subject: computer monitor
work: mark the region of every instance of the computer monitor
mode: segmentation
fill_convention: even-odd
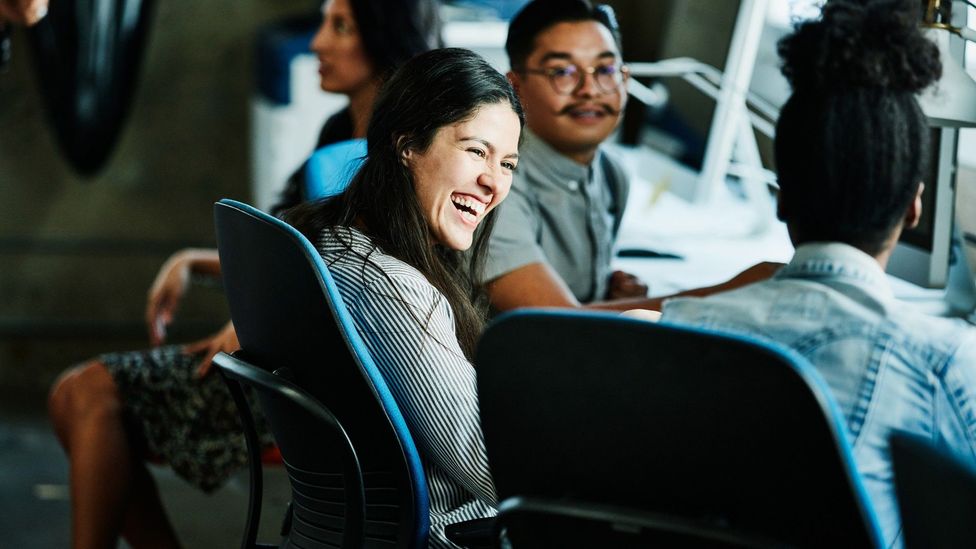
[[[928,288],[944,288],[948,279],[952,251],[955,198],[955,183],[958,128],[932,128],[930,158],[928,175],[924,179],[925,188],[922,198],[922,215],[918,227],[904,231],[888,263],[888,273],[917,285]]]
[[[956,110],[944,108],[952,103],[949,99],[974,88],[971,77],[967,76],[964,69],[968,60],[966,44],[963,39],[944,30],[930,31],[929,36],[939,44],[943,66],[943,77],[936,85],[920,95],[920,104],[932,125],[932,143],[930,172],[925,181],[922,218],[918,227],[904,232],[889,262],[888,273],[927,288],[941,288],[952,282],[954,275],[958,286],[958,273],[966,260],[960,249],[953,250],[958,243],[954,231],[960,127],[972,126],[968,109]],[[950,14],[952,24],[962,28],[972,24],[970,10],[956,10]],[[943,100],[944,105],[932,98]]]
[[[770,1],[744,0],[716,3],[711,0],[683,0],[663,3],[669,8],[657,8],[665,18],[665,29],[654,52],[663,63],[633,63],[635,57],[628,55],[633,74],[638,77],[653,77],[669,91],[667,106],[634,140],[671,157],[680,165],[669,169],[669,188],[674,194],[691,201],[706,201],[727,178],[752,179],[751,186],[775,180],[771,137],[776,111],[790,94],[789,85],[781,73],[776,44],[798,21],[816,17],[824,0],[791,0],[787,5],[779,0]],[[680,67],[679,60],[698,61],[721,71],[717,79],[707,70],[696,70],[694,74],[668,74],[664,65]],[[622,18],[625,32],[647,37],[634,26],[641,24]],[[718,88],[714,93],[706,91],[697,82],[707,81]],[[755,127],[747,131],[741,128],[741,117],[747,117]],[[743,102],[749,103],[749,113],[742,111]]]

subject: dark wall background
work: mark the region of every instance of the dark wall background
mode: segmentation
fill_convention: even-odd
[[[249,113],[253,84],[254,36],[260,25],[291,15],[318,10],[319,0],[158,0],[155,18],[133,107],[116,149],[103,171],[89,180],[74,175],[59,155],[39,102],[24,31],[15,32],[11,67],[0,78],[0,399],[23,396],[37,400],[62,368],[102,352],[143,348],[148,344],[142,320],[146,293],[159,266],[172,252],[187,246],[213,246],[211,204],[222,196],[249,200]],[[722,67],[738,0],[612,0],[623,29],[626,59],[645,61],[688,54]],[[215,330],[228,318],[219,289],[193,287],[171,331],[172,341],[193,341]],[[676,107],[693,127],[707,131],[713,105],[699,94],[686,92],[673,88]]]
[[[291,14],[312,12],[319,7],[315,0],[167,0],[159,2],[133,107],[117,148],[102,172],[87,180],[74,174],[59,155],[40,105],[24,31],[15,31],[12,62],[7,74],[0,74],[0,399],[42,395],[58,370],[100,352],[146,347],[147,341],[142,321],[146,293],[160,264],[175,250],[192,245],[214,245],[210,205],[221,197],[249,199],[249,113],[253,82],[254,31],[261,25]],[[228,318],[219,289],[194,287],[172,332],[175,340],[195,339],[220,326]]]

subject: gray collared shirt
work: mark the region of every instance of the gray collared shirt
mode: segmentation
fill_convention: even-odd
[[[490,241],[484,280],[489,281],[521,267],[534,263],[548,263],[562,278],[577,299],[584,303],[604,298],[607,292],[612,248],[627,199],[629,183],[619,163],[600,148],[589,166],[579,164],[557,152],[526,128],[523,143],[520,149],[520,161],[509,197],[499,206],[497,222]]]

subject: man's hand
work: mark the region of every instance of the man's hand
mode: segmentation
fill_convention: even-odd
[[[0,25],[6,22],[11,22],[17,24],[30,26],[38,22],[47,14],[48,8],[48,0],[0,0]]]
[[[634,319],[655,322],[659,322],[661,318],[662,314],[660,311],[655,311],[644,309],[631,309],[621,313],[621,316]]]
[[[647,297],[648,286],[636,276],[619,270],[613,272],[610,277],[607,298],[609,300],[639,297]]]
[[[207,338],[185,346],[183,350],[185,354],[193,355],[199,353],[202,357],[200,362],[197,367],[195,374],[196,379],[200,379],[207,375],[211,371],[213,357],[220,351],[230,353],[239,349],[240,345],[232,322],[228,322],[226,326],[214,335]]]

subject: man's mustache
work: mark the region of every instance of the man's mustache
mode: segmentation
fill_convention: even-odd
[[[584,109],[594,109],[601,110],[606,114],[612,116],[619,114],[619,110],[614,108],[608,104],[604,103],[577,103],[565,107],[558,112],[558,115],[569,115],[572,111]]]

